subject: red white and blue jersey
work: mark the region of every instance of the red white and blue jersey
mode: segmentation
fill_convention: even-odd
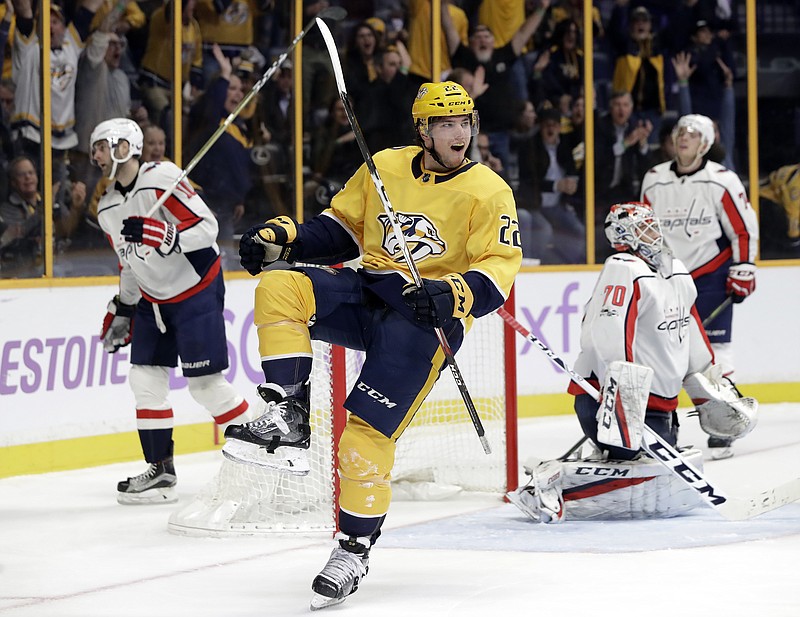
[[[735,262],[755,262],[759,234],[757,217],[749,202],[746,192],[738,176],[723,166],[707,160],[697,171],[679,176],[674,162],[666,162],[653,167],[644,175],[640,200],[651,205],[660,221],[664,238],[675,254],[686,265],[694,279],[724,266],[729,259]]]
[[[607,259],[585,310],[581,332],[581,350],[573,369],[599,388],[604,382],[608,365],[614,361],[626,361],[650,367],[654,372],[647,409],[666,411],[675,410],[684,377],[689,373],[704,370],[712,361],[713,355],[694,304],[697,293],[694,283],[683,262],[673,259],[673,275],[666,277],[654,271],[641,259],[629,253],[618,253]],[[569,387],[569,393],[580,394],[584,391],[572,381]]]
[[[192,296],[208,286],[220,272],[219,248],[216,243],[218,224],[212,212],[187,181],[182,182],[159,209],[149,217],[173,223],[179,232],[179,244],[176,250],[164,256],[154,248],[144,244],[127,242],[121,234],[124,219],[133,216],[146,216],[154,204],[181,174],[181,170],[172,162],[153,162],[142,164],[134,184],[127,190],[117,182],[109,186],[98,203],[98,221],[118,256],[120,264],[120,301],[126,304],[135,304],[141,296],[153,303],[175,303]]]

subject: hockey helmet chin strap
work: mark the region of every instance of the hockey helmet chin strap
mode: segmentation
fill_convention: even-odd
[[[121,164],[123,164],[130,160],[133,156],[133,151],[129,146],[128,155],[122,158],[116,158],[115,154],[116,150],[116,146],[113,145],[110,140],[107,140],[109,144],[109,150],[111,159],[113,163],[111,170],[108,176],[109,181],[115,178],[118,167]],[[117,145],[120,144],[118,140]]]

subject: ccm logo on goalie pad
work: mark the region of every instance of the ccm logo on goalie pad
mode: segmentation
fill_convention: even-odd
[[[700,493],[705,495],[708,500],[715,505],[720,505],[728,501],[724,496],[715,494],[715,489],[706,481],[701,478],[690,468],[665,447],[660,442],[648,443],[650,453],[664,462],[675,472]]]
[[[574,472],[575,475],[587,475],[615,477],[627,477],[630,471],[629,469],[624,469],[608,467],[601,467],[591,466],[593,467],[577,466]]]
[[[602,407],[601,426],[609,431],[615,423],[619,430],[619,435],[620,445],[628,449],[635,449],[639,446],[633,446],[632,441],[627,429],[627,424],[625,415],[622,411],[623,405],[621,398],[619,397],[618,382],[610,376],[605,385]],[[614,421],[616,415],[616,423]]]

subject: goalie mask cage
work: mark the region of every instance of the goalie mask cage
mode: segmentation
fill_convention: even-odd
[[[502,494],[517,487],[518,472],[517,457],[516,374],[514,333],[495,313],[476,320],[456,357],[493,452],[486,456],[450,371],[445,366],[434,388],[398,441],[392,479],[407,499],[424,499],[464,490]],[[306,477],[295,476],[274,470],[235,463],[223,458],[218,474],[189,502],[173,512],[168,523],[169,530],[178,534],[212,536],[263,534],[332,534],[336,529],[338,482],[335,460],[335,445],[346,421],[343,403],[359,372],[363,354],[314,340],[314,359],[311,380],[311,444],[308,454],[311,471]]]

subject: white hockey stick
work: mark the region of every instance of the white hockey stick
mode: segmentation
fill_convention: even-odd
[[[337,48],[329,28],[322,20],[318,19],[317,24],[326,44],[336,79],[339,94],[359,147],[385,212],[390,222],[415,285],[423,288],[423,281],[409,249],[401,227],[369,150],[349,100]],[[457,365],[451,348],[442,329],[435,328],[436,335],[454,379],[463,399],[482,446],[486,454],[491,454],[491,449],[481,422],[460,370]]]
[[[692,489],[709,505],[727,519],[733,521],[746,520],[800,499],[800,477],[774,488],[745,499],[729,497],[712,483],[701,471],[684,459],[680,453],[649,427],[645,424],[642,445],[644,450]],[[601,393],[584,378],[575,372],[547,346],[523,326],[502,307],[496,312],[508,325],[521,334],[543,352],[589,395],[599,401]]]
[[[337,21],[342,19],[347,15],[346,10],[340,7],[333,6],[322,9],[316,18],[309,21],[295,37],[287,48],[267,70],[232,112],[228,116],[196,154],[179,176],[161,196],[147,213],[145,217],[151,217],[166,201],[180,184],[187,178],[189,174],[241,112],[274,74],[298,44],[317,22],[320,17],[332,19]]]

